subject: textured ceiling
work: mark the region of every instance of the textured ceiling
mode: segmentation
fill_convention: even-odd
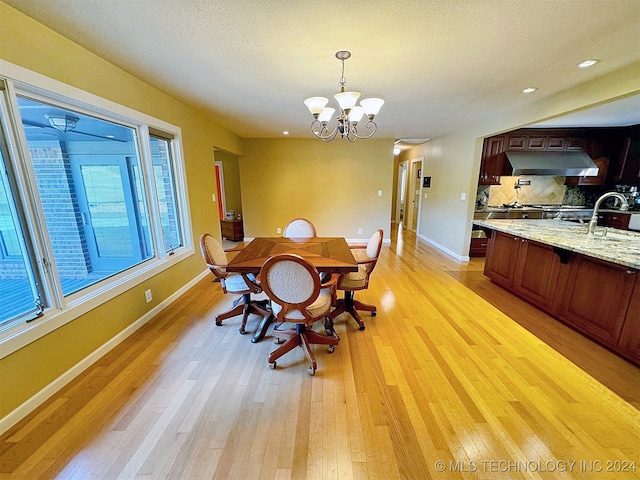
[[[361,91],[364,96],[380,96],[387,102],[378,116],[378,138],[432,138],[455,131],[461,126],[544,97],[640,60],[640,0],[392,0],[388,1],[232,0],[3,0],[10,5],[138,77],[172,95],[213,114],[233,132],[244,138],[280,138],[285,129],[295,138],[310,138],[310,115],[302,101],[309,96],[332,96],[337,90],[341,63],[333,57],[337,50],[351,50],[353,57],[346,61],[345,74],[349,88]],[[582,70],[575,65],[588,57],[602,60],[594,67]],[[539,89],[528,96],[520,91],[531,85]]]

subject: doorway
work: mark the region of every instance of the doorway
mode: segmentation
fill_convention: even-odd
[[[406,197],[408,206],[406,216],[403,222],[404,227],[411,231],[418,232],[420,205],[423,157],[410,161],[407,182],[407,190]]]
[[[408,166],[406,160],[398,165],[398,175],[397,196],[395,218],[398,223],[403,223],[406,210],[407,178],[407,170]]]

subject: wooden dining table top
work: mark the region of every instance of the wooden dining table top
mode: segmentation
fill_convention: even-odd
[[[345,239],[341,237],[286,238],[280,237],[256,237],[229,262],[225,269],[230,272],[258,274],[266,260],[275,255],[283,253],[291,253],[299,255],[311,263],[319,272],[330,273],[346,273],[358,270],[358,266]]]

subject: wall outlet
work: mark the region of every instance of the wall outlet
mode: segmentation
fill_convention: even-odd
[[[463,191],[460,195],[460,199],[462,200],[466,200],[466,193],[464,192]]]
[[[276,232],[277,234],[281,234],[282,232],[281,228],[279,226],[277,229],[276,227]]]
[[[425,192],[424,194],[424,198],[427,199],[428,195],[429,194]]]
[[[215,204],[216,200],[216,194],[212,194],[212,200]]]
[[[147,289],[146,291],[145,289],[145,297],[146,303],[147,303],[151,302],[153,297],[152,298],[152,293],[151,289]]]
[[[383,192],[381,191],[383,190],[378,190],[377,195],[380,197],[382,197]]]
[[[363,231],[363,229],[361,228],[358,229],[358,234],[361,235],[362,235]]]

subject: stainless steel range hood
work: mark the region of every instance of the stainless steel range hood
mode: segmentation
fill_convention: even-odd
[[[598,168],[586,152],[578,151],[542,152],[506,151],[506,157],[512,169],[512,175],[538,175],[561,176],[598,176]]]

